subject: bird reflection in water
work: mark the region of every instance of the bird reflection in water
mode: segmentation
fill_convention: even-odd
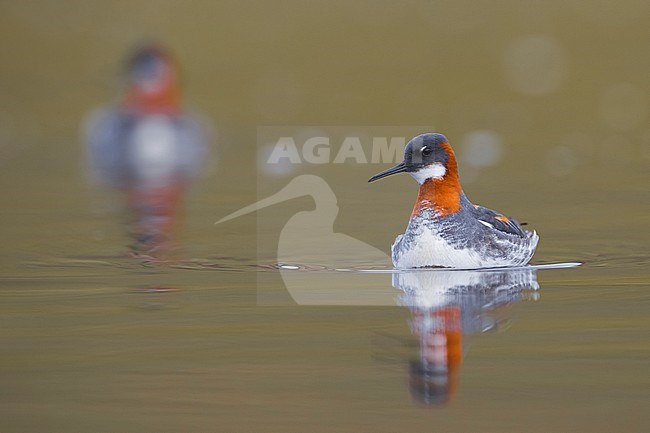
[[[403,272],[393,274],[393,286],[403,291],[399,299],[400,304],[408,307],[411,313],[411,332],[419,341],[419,359],[410,361],[410,391],[415,399],[427,405],[439,405],[447,403],[455,393],[466,344],[464,336],[501,329],[507,321],[507,307],[513,303],[526,298],[536,299],[538,286],[535,269],[515,269],[517,270],[475,271],[442,270]]]
[[[99,183],[117,189],[123,193],[125,203],[130,212],[132,221],[130,228],[133,240],[132,254],[142,257],[161,257],[169,253],[175,244],[176,232],[180,223],[183,198],[190,181],[200,173],[208,148],[208,126],[204,120],[182,107],[177,65],[169,53],[159,46],[149,45],[139,48],[128,61],[126,67],[125,89],[116,105],[99,109],[92,113],[85,125],[85,136],[89,171],[93,179]]]

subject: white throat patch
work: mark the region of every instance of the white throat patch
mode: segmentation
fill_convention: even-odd
[[[446,173],[445,167],[441,164],[437,163],[433,163],[432,165],[426,166],[415,172],[408,173],[421,185],[428,179],[442,179]]]

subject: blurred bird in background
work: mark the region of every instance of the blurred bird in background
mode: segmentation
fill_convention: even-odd
[[[176,233],[180,222],[184,195],[190,183],[201,171],[208,152],[210,129],[205,121],[196,114],[190,113],[183,108],[179,83],[179,69],[171,56],[162,46],[148,45],[137,49],[126,63],[125,87],[117,103],[94,111],[84,125],[84,132],[89,172],[94,181],[118,190],[122,193],[131,218],[130,230],[133,238],[132,252],[135,256],[159,258],[168,254],[176,244]]]

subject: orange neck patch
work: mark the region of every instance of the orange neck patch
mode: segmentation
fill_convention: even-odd
[[[172,83],[156,92],[150,93],[146,93],[141,91],[135,87],[129,89],[126,94],[123,104],[125,107],[148,113],[159,113],[174,114],[180,112],[180,99],[178,90]]]
[[[440,179],[430,179],[424,182],[420,187],[417,199],[411,216],[417,215],[425,209],[433,209],[439,217],[455,213],[460,210],[460,195],[462,191],[460,184],[455,156],[451,147],[448,143],[444,143],[440,146],[447,151],[448,157],[445,175]]]

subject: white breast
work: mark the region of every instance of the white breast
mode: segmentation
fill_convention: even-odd
[[[170,178],[174,174],[178,159],[177,154],[177,135],[172,123],[163,116],[150,116],[138,123],[133,132],[129,151],[130,163],[135,176],[140,182],[155,182]]]
[[[536,245],[536,233],[533,244],[515,245],[505,239],[501,241],[503,248],[503,255],[496,257],[489,256],[471,248],[456,249],[434,229],[424,224],[414,226],[410,226],[408,234],[411,242],[404,242],[403,235],[399,235],[392,247],[392,256],[394,266],[399,269],[404,269],[437,266],[462,269],[469,269],[524,265],[529,261]]]

